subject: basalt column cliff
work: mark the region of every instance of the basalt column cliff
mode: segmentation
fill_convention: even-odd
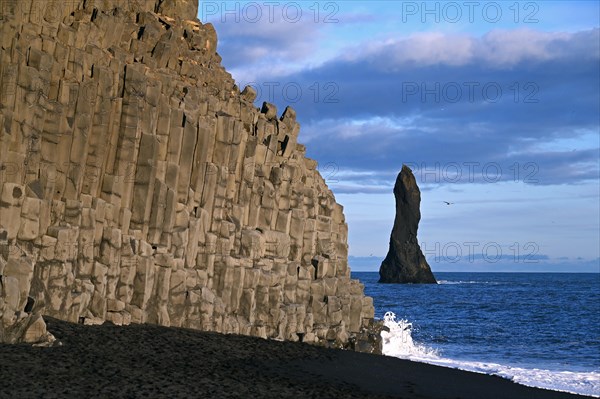
[[[343,210],[316,169],[316,162],[305,157],[305,147],[297,142],[299,127],[293,109],[287,108],[280,117],[272,104],[254,108],[255,92],[249,87],[241,92],[220,62],[214,28],[196,20],[198,5],[194,0],[84,0],[76,1],[0,0],[0,276],[0,342],[33,342],[47,339],[42,314],[84,324],[111,321],[117,324],[148,323],[342,346],[363,340],[374,315],[372,299],[364,296],[362,284],[349,278],[347,232]]]

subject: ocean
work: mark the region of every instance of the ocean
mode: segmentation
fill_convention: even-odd
[[[386,323],[392,330],[384,338],[384,353],[392,356],[505,377],[521,384],[600,397],[600,274],[550,273],[435,273],[438,285],[416,285],[378,284],[378,272],[353,272],[352,277],[360,280],[365,286],[365,294],[374,298],[376,318],[383,319],[388,311]]]

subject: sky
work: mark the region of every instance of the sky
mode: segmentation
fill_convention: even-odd
[[[301,127],[299,142],[307,146],[307,155],[317,160],[322,175],[344,209],[349,228],[350,264],[353,271],[377,271],[387,252],[395,211],[393,185],[403,163],[412,169],[421,190],[421,220],[417,237],[434,273],[438,271],[525,271],[600,272],[600,7],[598,1],[460,1],[454,2],[372,1],[258,1],[254,2],[200,1],[199,19],[214,24],[219,38],[218,52],[241,90],[248,84],[258,91],[257,107],[266,101],[276,104],[281,113],[288,104],[296,109]]]

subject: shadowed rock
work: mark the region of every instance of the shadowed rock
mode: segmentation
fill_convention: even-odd
[[[173,17],[180,17],[180,18],[192,20],[196,18],[198,13],[198,0],[156,0],[155,10],[156,9],[158,13],[164,14]]]
[[[417,241],[418,224],[421,218],[420,209],[420,193],[413,172],[404,164],[397,178],[394,189],[394,193],[396,201],[396,214],[393,228],[390,239],[389,251],[380,268],[380,283],[437,283]]]

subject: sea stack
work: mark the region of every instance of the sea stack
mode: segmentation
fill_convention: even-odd
[[[380,268],[380,283],[436,283],[436,280],[421,250],[417,240],[418,225],[421,217],[420,210],[420,204],[421,198],[419,189],[411,169],[404,165],[397,178],[394,189],[396,204],[396,215],[390,239],[389,251]]]

